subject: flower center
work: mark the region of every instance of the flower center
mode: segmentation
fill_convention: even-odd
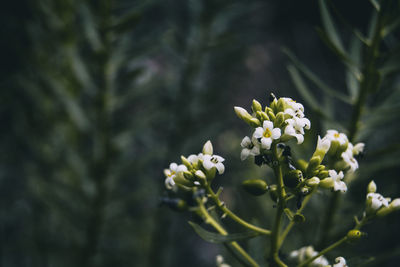
[[[272,133],[271,133],[270,129],[266,128],[268,129],[265,129],[263,136],[266,138],[267,138],[271,137]]]
[[[211,157],[210,161],[214,163],[214,164],[218,163],[218,159],[214,157]]]
[[[335,133],[334,136],[335,138],[339,138],[340,134],[339,133]]]

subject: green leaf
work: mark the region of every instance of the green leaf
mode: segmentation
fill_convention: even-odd
[[[206,241],[219,244],[219,243],[223,243],[236,241],[243,240],[255,237],[259,235],[259,233],[252,231],[240,233],[236,233],[225,235],[220,234],[208,231],[203,228],[199,225],[193,222],[189,221],[188,223],[192,226],[195,231],[200,237]]]
[[[348,91],[352,98],[353,99],[355,99],[357,95],[359,90],[360,80],[360,75],[355,74],[351,69],[347,69],[346,72],[346,83]],[[362,46],[361,41],[355,37],[351,40],[350,46],[349,55],[353,61],[360,65],[361,62],[361,55],[362,49],[361,51]]]
[[[325,0],[319,0],[319,3],[322,21],[324,29],[327,34],[327,36],[335,47],[337,49],[343,54],[345,53],[345,50],[341,39],[340,36],[337,31],[327,6]]]
[[[312,82],[320,89],[324,91],[325,93],[342,101],[348,104],[352,104],[350,97],[337,91],[337,90],[333,89],[327,85],[320,79],[308,68],[297,59],[292,52],[287,49],[283,49],[283,51],[292,61],[297,68]],[[318,103],[315,99],[313,100],[317,103]]]

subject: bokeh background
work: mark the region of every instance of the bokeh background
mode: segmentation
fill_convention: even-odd
[[[228,206],[248,219],[258,218],[257,224],[268,225],[272,203],[267,196],[257,198],[244,194],[239,185],[246,178],[262,178],[270,174],[249,161],[240,162],[240,140],[251,131],[233,112],[233,106],[249,107],[253,97],[266,105],[270,91],[279,96],[289,96],[303,103],[314,127],[307,136],[303,153],[310,156],[316,135],[335,125],[342,131],[347,131],[352,107],[326,94],[313,83],[307,82],[314,97],[340,124],[328,123],[294,85],[288,69],[293,71],[293,63],[281,49],[286,48],[325,82],[345,95],[354,81],[346,75],[344,66],[319,37],[316,29],[322,25],[318,3],[314,1],[223,1],[172,1],[168,0],[130,1],[23,0],[5,3],[0,10],[1,33],[0,98],[0,266],[10,267],[117,266],[214,266],[215,256],[226,252],[218,246],[206,243],[198,237],[187,223],[191,214],[174,212],[160,201],[169,196],[164,187],[163,169],[182,155],[198,153],[206,140],[212,140],[216,153],[226,158],[226,173],[215,182],[225,188],[223,197]],[[398,73],[390,72],[380,91],[370,94],[363,118],[364,127],[356,139],[368,144],[359,173],[345,198],[335,225],[338,234],[352,226],[352,215],[360,215],[364,205],[366,184],[373,178],[378,185],[378,191],[386,196],[400,197],[399,168],[399,107],[400,94]],[[368,237],[362,242],[344,247],[340,253],[356,266],[376,256],[381,260],[371,262],[369,266],[395,266],[399,259],[399,215],[395,214],[367,226]],[[353,35],[348,25],[367,32],[373,8],[368,1],[342,1],[335,1],[333,14],[346,47],[352,47]],[[319,231],[311,223],[321,223],[329,198],[322,193],[306,212],[307,221],[296,235],[290,235],[283,253],[317,241]],[[382,46],[385,53],[392,49],[398,53],[393,68],[398,69],[399,34],[393,34]],[[256,238],[244,246],[254,254],[262,247],[264,241]],[[227,256],[228,262],[235,266],[235,262]],[[339,255],[329,254],[331,260]],[[241,231],[234,224],[231,229]]]

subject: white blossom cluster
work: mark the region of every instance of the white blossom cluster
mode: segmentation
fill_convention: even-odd
[[[274,119],[268,117],[266,112],[264,117],[261,116],[257,119],[261,119],[261,126],[256,127],[251,137],[245,136],[241,143],[242,150],[241,153],[241,160],[245,160],[248,156],[256,156],[261,154],[262,150],[270,150],[272,142],[276,140],[285,141],[295,137],[300,145],[304,140],[304,129],[310,129],[311,123],[304,115],[304,108],[302,104],[296,102],[290,98],[282,97],[277,100],[276,98],[272,101],[271,105],[265,109],[273,113]],[[248,119],[245,115],[250,115],[243,108],[235,107],[235,111],[242,118]],[[283,119],[282,121],[278,121],[278,117]],[[254,120],[256,118],[250,118]]]
[[[182,185],[200,185],[198,179],[205,179],[208,173],[216,170],[219,174],[223,174],[225,170],[225,167],[223,163],[225,159],[218,155],[213,155],[213,150],[211,142],[207,141],[203,148],[203,153],[193,154],[187,157],[188,158],[183,157],[185,160],[184,164],[170,163],[169,168],[164,170],[165,180],[165,185],[167,189],[177,191],[177,181],[181,182],[181,184],[183,180],[184,184]]]
[[[299,263],[301,263],[317,255],[319,253],[311,246],[306,246],[291,252],[289,256],[291,259],[296,261]],[[347,263],[346,265],[346,260],[342,257],[338,257],[335,259],[335,263],[333,266],[329,264],[329,262],[324,256],[320,256],[313,261],[307,266],[314,267],[348,267]]]
[[[374,181],[371,181],[368,186],[368,192],[366,198],[366,211],[368,215],[374,214],[378,214],[378,216],[383,216],[388,214],[392,212],[393,211],[400,209],[400,198],[397,198],[392,201],[391,198],[387,198],[376,192],[377,187]]]

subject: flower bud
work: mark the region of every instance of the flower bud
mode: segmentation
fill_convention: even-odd
[[[368,184],[367,191],[369,193],[375,193],[377,189],[377,187],[374,181],[373,180]]]
[[[192,187],[193,186],[193,182],[185,178],[184,173],[182,172],[178,173],[174,178],[175,179],[173,179],[176,184],[181,185],[188,187]]]
[[[307,169],[308,164],[305,160],[301,159],[297,161],[297,165],[300,170],[305,173]]]
[[[261,111],[257,111],[256,114],[257,114],[257,118],[262,121],[267,120],[269,120],[269,118],[267,114],[265,112]]]
[[[202,153],[206,155],[213,155],[213,148],[212,144],[210,140],[209,140],[204,144],[203,148]]]
[[[334,182],[332,178],[329,177],[321,180],[320,181],[319,186],[323,188],[328,189],[332,188],[334,186]]]
[[[400,210],[400,198],[396,198],[398,199],[395,199],[390,203],[388,207],[383,207],[377,211],[376,215],[379,217],[383,217],[395,211]]]
[[[307,185],[311,187],[314,187],[319,185],[320,181],[321,180],[317,177],[313,177],[309,179],[306,182]]]
[[[246,121],[249,125],[253,127],[257,127],[261,126],[261,123],[259,119],[255,118],[252,118],[248,121]]]
[[[242,186],[246,192],[247,192],[253,195],[258,196],[262,195],[268,191],[268,187],[267,183],[263,180],[259,179],[250,179],[243,182],[242,181]]]
[[[285,122],[285,114],[283,112],[279,112],[279,114],[278,112],[274,121],[274,126],[278,128],[282,127]]]
[[[319,178],[322,179],[329,177],[329,171],[327,170],[322,170],[324,171],[320,171],[318,174]]]
[[[347,236],[348,241],[352,242],[355,241],[359,240],[362,236],[363,235],[361,231],[353,229],[348,232],[346,238]]]
[[[311,176],[316,169],[320,164],[322,161],[320,157],[319,156],[316,156],[312,157],[308,164],[307,169],[307,175],[308,177]]]
[[[189,170],[192,169],[192,165],[191,164],[187,158],[183,156],[181,156],[182,165],[183,163]]]
[[[276,202],[277,202],[278,198],[277,185],[273,184],[274,185],[271,185],[268,187],[270,196],[273,201]]]
[[[240,107],[234,107],[235,112],[237,116],[248,124],[253,127],[257,127],[261,125],[261,123],[257,118],[253,118],[246,110]]]
[[[194,179],[194,177],[192,173],[188,171],[184,171],[183,174],[184,178],[190,181],[193,181]]]
[[[262,111],[262,106],[257,100],[253,99],[252,104],[252,108],[253,112]]]
[[[205,181],[206,179],[206,175],[202,172],[204,171],[198,170],[195,172],[196,179],[197,178],[202,181]]]
[[[304,180],[302,172],[299,170],[292,170],[290,171],[284,175],[284,184],[289,187],[292,188],[296,187],[298,184]]]

